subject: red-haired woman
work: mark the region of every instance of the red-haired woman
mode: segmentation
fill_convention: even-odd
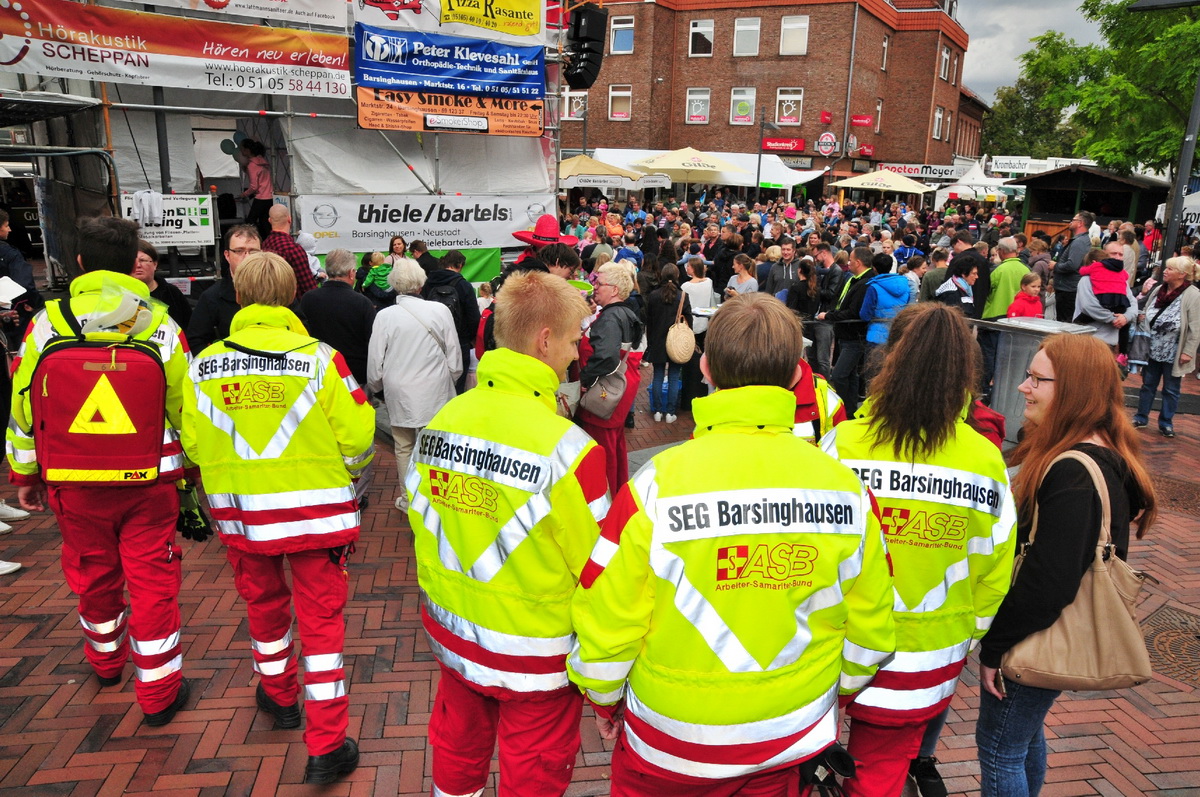
[[[1024,436],[1009,460],[1021,468],[1012,482],[1019,512],[1018,545],[1027,542],[1033,532],[1036,542],[1028,548],[1022,567],[980,646],[982,696],[975,734],[980,756],[982,797],[1025,797],[1039,794],[1047,770],[1044,719],[1060,692],[1017,683],[1001,676],[998,669],[1004,654],[1028,636],[1051,626],[1074,600],[1083,576],[1092,563],[1101,527],[1101,498],[1087,469],[1079,460],[1059,457],[1070,450],[1092,458],[1103,474],[1111,512],[1111,533],[1117,557],[1127,557],[1130,523],[1136,521],[1139,540],[1157,515],[1154,489],[1142,459],[1137,437],[1125,411],[1120,375],[1108,346],[1094,337],[1061,334],[1046,338],[1018,389],[1026,398]],[[1037,529],[1031,528],[1036,507]]]

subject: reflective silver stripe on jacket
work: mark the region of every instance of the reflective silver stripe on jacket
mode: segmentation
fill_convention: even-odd
[[[534,674],[513,672],[492,668],[467,659],[446,648],[431,637],[429,643],[434,654],[441,663],[472,683],[487,687],[495,687],[523,693],[551,691],[563,688],[570,684],[564,667],[563,672],[544,674]]]
[[[575,638],[573,634],[556,637],[531,637],[515,635],[489,629],[465,619],[437,605],[423,593],[423,604],[426,611],[434,621],[457,637],[495,653],[504,655],[550,657],[567,655],[571,651]]]
[[[331,534],[355,528],[360,525],[359,514],[356,510],[322,518],[259,524],[247,524],[238,520],[214,520],[218,530],[222,534],[242,536],[251,541],[262,542],[316,534]]]
[[[255,494],[227,493],[214,493],[208,495],[210,508],[236,508],[244,511],[267,512],[297,508],[347,503],[356,500],[353,486],[346,485],[341,487],[325,488]]]

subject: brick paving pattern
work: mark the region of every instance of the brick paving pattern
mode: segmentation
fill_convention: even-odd
[[[345,654],[351,699],[350,734],[360,739],[361,767],[346,780],[322,789],[301,785],[306,755],[300,731],[272,731],[269,717],[256,709],[246,620],[218,540],[183,544],[184,672],[193,682],[193,696],[174,722],[157,730],[144,726],[134,698],[130,665],[122,686],[101,690],[85,662],[74,597],[64,584],[58,560],[58,532],[48,513],[15,523],[14,533],[0,538],[0,558],[24,562],[23,571],[0,578],[0,797],[155,795],[159,797],[206,797],[218,795],[419,795],[431,791],[426,727],[437,680],[436,667],[420,629],[415,571],[409,526],[392,505],[397,483],[392,454],[380,445],[376,481],[351,566]],[[1155,634],[1155,651],[1166,672],[1145,686],[1120,692],[1070,695],[1060,700],[1049,719],[1051,758],[1046,797],[1076,795],[1194,797],[1200,794],[1200,700],[1195,623],[1200,623],[1200,527],[1193,500],[1169,507],[1147,540],[1133,545],[1132,560],[1161,581],[1148,587],[1140,612],[1143,618],[1163,608],[1184,613],[1156,615],[1167,625]],[[952,794],[979,794],[973,735],[978,688],[972,663],[960,684],[939,753]],[[1142,432],[1152,471],[1200,491],[1200,417],[1179,416],[1175,441],[1164,440],[1151,428]],[[587,717],[571,795],[607,794],[609,752]],[[637,450],[687,439],[691,416],[682,413],[675,425],[655,424],[646,412],[643,390],[629,449]],[[1186,392],[1200,395],[1200,381],[1187,379]],[[12,502],[13,489],[0,491]]]

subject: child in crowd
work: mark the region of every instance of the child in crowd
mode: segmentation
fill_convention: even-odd
[[[1041,275],[1032,272],[1022,276],[1019,290],[1007,311],[1007,318],[1017,317],[1044,318],[1044,309],[1040,295],[1042,283]]]
[[[380,307],[390,306],[394,302],[396,294],[388,282],[388,276],[394,266],[390,263],[385,262],[385,257],[382,252],[373,252],[364,257],[364,266],[370,267],[362,281],[362,292]]]
[[[1127,295],[1128,276],[1124,269],[1124,261],[1119,258],[1106,258],[1103,250],[1093,249],[1088,252],[1086,263],[1080,270],[1080,275],[1090,277],[1093,290],[1100,305],[1115,314],[1122,314],[1130,307]],[[1083,313],[1075,319],[1075,323],[1085,323],[1092,320]]]

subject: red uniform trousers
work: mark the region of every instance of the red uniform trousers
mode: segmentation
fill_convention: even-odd
[[[171,482],[135,487],[89,486],[48,486],[49,506],[56,517],[63,540],[61,561],[67,584],[79,597],[79,613],[86,643],[85,654],[94,671],[102,677],[120,676],[132,648],[137,701],[145,713],[161,712],[174,701],[182,676],[181,620],[178,597],[181,584],[180,549],[174,545],[179,506],[177,489]],[[127,585],[129,593],[128,613],[124,594]]]
[[[285,579],[283,563],[285,555],[290,564],[305,670],[305,742],[309,756],[323,755],[340,749],[345,739],[348,725],[348,700],[342,658],[345,630],[343,612],[347,597],[347,577],[344,568],[331,560],[328,548],[276,555],[253,554],[230,547],[226,549],[239,595],[246,601],[255,671],[259,672],[266,695],[282,706],[295,705],[298,699],[297,664],[291,630],[293,593]]]
[[[500,755],[500,780],[497,794],[501,797],[561,797],[569,785],[580,744],[580,721],[583,697],[574,687],[551,693],[544,698],[503,700],[481,693],[456,674],[443,666],[428,731],[433,751],[432,773],[434,797],[465,797],[481,794],[485,786],[498,735]]]
[[[626,746],[622,733],[612,755],[611,797],[808,797],[811,786],[801,785],[799,765],[740,777],[718,780],[694,777],[668,771],[647,762]]]
[[[857,763],[856,775],[842,782],[845,797],[896,797],[901,794],[908,776],[910,762],[917,757],[928,720],[897,726],[882,726],[851,718],[847,750]]]

